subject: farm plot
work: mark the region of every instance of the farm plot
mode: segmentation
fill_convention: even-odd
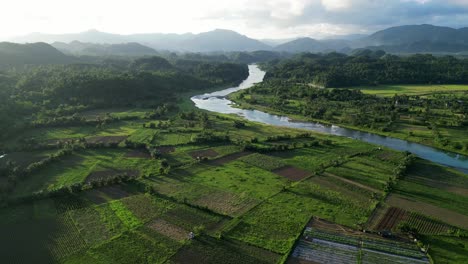
[[[379,222],[373,229],[378,231],[387,230],[399,231],[398,228],[404,225],[408,226],[407,227],[415,229],[420,234],[447,234],[451,230],[455,230],[456,228],[437,220],[429,218],[421,214],[413,212],[409,212],[400,208],[391,207],[386,210],[385,215],[381,218]]]
[[[73,210],[81,209],[90,205],[88,201],[82,197],[77,195],[65,195],[67,196],[55,197],[53,198],[55,205],[57,213],[60,214]]]
[[[403,256],[391,254],[386,253],[372,250],[364,249],[362,250],[361,259],[361,263],[364,264],[373,264],[377,263],[384,264],[428,264],[430,263],[428,259],[420,259]]]
[[[361,223],[365,222],[372,209],[371,204],[364,204],[353,201],[339,193],[323,188],[308,181],[304,181],[295,186],[287,191],[283,191],[251,210],[240,218],[240,223],[230,230],[227,234],[230,237],[267,249],[280,253],[285,253],[292,247],[296,237],[301,233],[303,228],[313,215],[349,226],[356,226]]]
[[[156,232],[146,227],[141,227],[143,228],[126,232],[119,236],[90,250],[88,256],[84,255],[83,257],[87,258],[91,255],[95,260],[92,262],[117,263],[125,264],[130,263],[163,263],[177,251],[182,245],[175,241],[159,234]],[[83,261],[78,259],[75,263],[84,263]]]
[[[382,166],[382,162],[380,163],[368,164],[354,158],[350,161],[337,167],[332,167],[326,170],[329,173],[346,179],[360,184],[376,190],[383,190],[389,178],[393,173],[392,169],[388,169]]]
[[[106,204],[98,206],[94,206],[68,212],[68,213],[75,224],[78,230],[88,245],[92,246],[103,242],[125,231],[126,229],[122,222],[115,214],[111,208]]]
[[[127,138],[129,140],[128,141],[137,143],[148,144],[152,143],[153,139],[157,136],[158,132],[157,130],[151,129],[139,129],[133,133]]]
[[[410,227],[416,229],[419,234],[447,234],[451,231],[458,229],[435,219],[431,219],[423,215],[417,213],[411,212],[408,218],[404,223]]]
[[[170,259],[170,263],[196,263],[219,264],[217,263],[234,264],[242,263],[249,264],[257,264],[277,263],[281,256],[266,250],[244,244],[236,241],[221,239],[215,239],[208,236],[201,236],[192,241],[180,250]]]
[[[287,166],[273,170],[273,172],[288,179],[292,181],[299,181],[311,175],[311,173],[307,171],[303,170],[290,166]]]
[[[429,254],[435,263],[450,264],[464,264],[468,263],[468,239],[463,237],[443,236],[422,236],[421,238],[425,245],[430,245]]]
[[[215,159],[210,161],[209,164],[219,166],[227,163],[233,161],[251,154],[251,152],[243,151],[242,152],[232,153],[234,154],[229,154],[220,158]]]
[[[342,160],[346,157],[361,152],[371,151],[374,147],[374,146],[365,143],[353,141],[346,139],[339,139],[333,138],[333,145],[329,146],[323,145],[316,147],[296,149],[288,151],[271,153],[271,156],[280,158],[285,164],[309,171],[313,172],[318,170],[336,160]]]
[[[78,183],[84,182],[87,177],[92,174],[89,179],[113,177],[114,173],[125,172],[135,176],[135,171],[139,170],[139,175],[143,175],[158,171],[160,164],[149,159],[131,158],[124,157],[126,150],[120,149],[87,149],[89,150],[78,151],[57,161],[50,164],[22,180],[13,191],[12,196],[14,197],[30,195],[31,193],[43,190],[51,190]],[[99,172],[93,175],[92,172]]]
[[[387,199],[387,203],[392,206],[399,207],[409,211],[413,211],[442,221],[451,225],[463,228],[468,230],[468,216],[459,213],[454,211],[443,208],[427,203],[419,201],[418,200],[400,196],[399,195],[391,194]]]
[[[151,155],[146,150],[142,149],[135,149],[137,150],[132,150],[126,153],[124,157],[129,158],[147,158],[147,159],[151,158]]]
[[[349,197],[354,200],[358,201],[362,203],[374,203],[374,200],[379,199],[379,194],[371,192],[367,190],[343,180],[339,177],[335,178],[336,177],[329,177],[327,173],[323,175],[316,175],[310,178],[309,181],[320,186],[340,193],[345,196]]]
[[[219,154],[219,153],[212,149],[207,149],[203,150],[193,151],[189,153],[190,156],[195,159],[204,158],[213,158],[218,156]]]
[[[177,145],[182,145],[191,143],[194,134],[192,133],[159,133],[153,141],[152,143],[153,143],[160,146]]]
[[[118,144],[126,139],[127,139],[128,136],[92,136],[94,137],[89,137],[85,138],[86,142],[92,144],[102,144],[106,145],[113,144]]]
[[[314,239],[311,241],[301,240],[295,248],[288,263],[300,262],[300,260],[304,260],[309,261],[313,263],[333,263],[342,264],[353,263],[357,263],[359,250],[356,246],[341,244],[319,239]]]
[[[94,171],[89,174],[85,179],[85,183],[90,183],[104,181],[110,180],[119,176],[123,176],[135,178],[139,176],[139,171],[135,170],[106,170],[102,171]]]
[[[428,258],[423,254],[419,250],[415,245],[407,242],[389,240],[385,240],[376,236],[351,230],[347,228],[318,219],[314,219],[304,231],[302,236],[292,255],[289,260],[290,263],[300,262],[300,260],[309,261],[313,263],[356,263],[360,257],[362,263],[382,263],[378,261],[379,257],[385,263],[429,263]]]
[[[204,163],[192,166],[186,169],[174,172],[179,175],[178,178],[182,181],[199,184],[205,186],[210,187],[239,195],[240,199],[248,197],[252,199],[261,200],[266,198],[278,192],[288,183],[287,180],[275,174],[265,170],[252,166],[240,161],[234,161],[220,166],[212,166]],[[170,177],[175,177],[171,175]]]
[[[159,217],[175,206],[174,204],[166,200],[154,197],[150,195],[146,194],[142,194],[138,195],[132,196],[120,200],[130,212],[142,222],[147,222],[158,217]]]
[[[240,215],[254,206],[260,202],[257,200],[253,199],[229,192],[219,190],[219,191],[210,192],[193,201],[194,204],[208,208],[213,211],[224,215],[235,216]]]
[[[408,219],[408,212],[400,208],[392,207],[387,210],[385,214],[379,223],[376,227],[376,230],[380,231],[385,230],[395,230],[399,223]]]
[[[132,195],[132,194],[123,188],[122,185],[114,185],[112,186],[108,186],[90,190],[85,192],[84,191],[83,197],[95,204],[101,204],[117,199],[121,199],[129,196]]]
[[[62,261],[68,257],[79,252],[84,251],[87,247],[86,243],[80,235],[73,222],[73,220],[66,214],[60,216],[57,218],[58,228],[57,232],[50,237],[51,241],[49,245],[50,250],[53,257],[56,261]]]
[[[432,172],[427,172],[427,174],[421,175],[412,166],[405,177],[397,182],[394,193],[411,200],[416,201],[450,210],[466,216],[468,216],[468,196],[449,191],[446,189],[447,185],[455,185],[460,189],[463,188],[468,188],[468,178],[463,173],[456,173],[452,170],[431,164],[418,159],[414,165],[416,169],[423,167],[427,164]],[[424,179],[430,179],[434,184],[434,180],[439,183],[433,186]],[[433,216],[436,218],[443,220],[443,218]],[[441,183],[448,184],[443,186]],[[447,179],[443,178],[447,175]]]
[[[253,154],[243,157],[240,160],[250,165],[258,167],[262,169],[268,170],[271,171],[285,166],[285,164],[278,158],[262,154],[257,153],[253,153]]]
[[[177,225],[181,227],[186,230],[194,230],[198,228],[206,229],[208,232],[212,232],[220,228],[227,218],[217,215],[196,209],[188,206],[179,204],[173,208],[167,211],[161,218],[169,222]]]
[[[147,224],[148,227],[164,236],[174,240],[181,241],[189,239],[189,231],[185,230],[184,229],[165,220],[161,219],[157,219]]]

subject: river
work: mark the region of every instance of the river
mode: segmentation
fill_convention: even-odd
[[[292,121],[289,117],[269,114],[261,111],[236,108],[233,102],[227,99],[226,96],[234,92],[252,87],[256,83],[262,82],[266,72],[261,70],[255,65],[249,65],[249,77],[238,86],[211,93],[193,96],[191,99],[198,108],[225,114],[235,114],[243,117],[248,120],[271,125],[303,129],[339,136],[342,136],[359,140],[374,144],[381,145],[399,151],[408,151],[422,158],[436,163],[454,168],[464,172],[468,174],[468,157],[463,155],[441,150],[424,145],[399,139],[341,127],[333,125],[325,125],[313,122],[302,122]]]

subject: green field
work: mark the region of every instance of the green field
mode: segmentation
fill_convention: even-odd
[[[422,96],[437,93],[442,93],[440,94],[449,93],[468,92],[468,85],[379,85],[381,86],[369,87],[361,86],[352,89],[358,89],[365,93],[370,94],[381,96],[394,96],[395,94],[418,95]]]
[[[116,121],[103,128],[86,127],[82,128],[69,127],[33,129],[26,134],[42,142],[71,138],[96,139],[103,144],[85,146],[77,140],[71,154],[59,158],[19,179],[4,198],[12,203],[0,209],[1,233],[7,235],[0,237],[1,256],[11,262],[106,263],[184,263],[191,261],[206,263],[283,263],[309,220],[314,216],[356,230],[365,226],[378,204],[386,203],[386,196],[408,197],[443,210],[448,210],[467,216],[467,202],[463,193],[468,188],[466,175],[419,159],[389,192],[387,187],[401,161],[405,158],[404,154],[351,139],[318,134],[304,135],[304,131],[285,128],[276,128],[249,122],[239,129],[234,127],[236,117],[209,114],[208,127],[204,128],[195,120],[188,120],[175,116],[162,120],[137,119],[132,121]],[[432,247],[429,252],[434,259],[459,261],[463,259],[463,247],[455,251],[450,258],[445,257],[447,250],[442,241],[464,244],[465,239],[451,234],[447,237],[427,236],[422,241]],[[24,168],[57,152],[61,146],[50,147],[33,151],[16,151],[6,156]],[[48,197],[50,191],[85,183],[94,176],[98,181],[122,172],[131,173],[133,178],[126,182],[89,184],[72,194],[68,192]],[[106,140],[112,140],[116,136],[125,136],[127,141],[160,151],[157,157],[151,158],[149,151],[142,147],[134,148],[123,139],[118,145],[107,145]],[[278,170],[288,168],[304,173],[305,177],[295,181]],[[170,122],[170,127],[147,127],[151,122]],[[31,254],[23,255],[18,251],[27,246]],[[258,149],[245,151],[247,142]],[[11,141],[12,148],[24,143]],[[195,239],[189,239],[189,232],[195,233]],[[89,117],[101,112],[87,112]],[[451,220],[436,218],[444,223]],[[35,196],[39,191],[44,197]]]

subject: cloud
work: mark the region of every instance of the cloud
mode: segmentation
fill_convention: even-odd
[[[468,0],[312,0],[268,1],[252,0],[247,3],[242,10],[225,10],[219,13],[220,17],[231,17],[239,23],[257,27],[259,33],[265,28],[275,28],[284,35],[290,37],[296,35],[325,35],[331,32],[348,33],[368,33],[388,27],[407,24],[434,24],[455,27],[461,27],[468,26]]]
[[[68,1],[58,0],[9,0],[2,4],[0,11],[0,23],[9,26],[0,29],[0,37],[27,33],[36,31],[50,33],[78,32],[93,28],[108,32],[125,34],[151,32],[179,33],[208,31],[217,28],[225,28],[238,31],[251,37],[262,38],[285,38],[301,36],[321,37],[332,34],[369,33],[391,26],[410,24],[432,24],[455,27],[468,26],[468,0],[222,0],[199,0],[195,1],[179,0],[107,0],[82,0],[78,3],[73,4]]]

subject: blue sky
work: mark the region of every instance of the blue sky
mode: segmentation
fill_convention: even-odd
[[[201,32],[219,28],[231,29],[255,38],[289,38],[301,36],[320,38],[332,35],[355,34],[367,34],[388,27],[409,24],[432,24],[459,28],[468,26],[468,0],[168,0],[82,0],[78,1],[62,0],[3,0],[0,12],[0,24],[5,25],[0,28],[0,39],[36,32],[51,33],[65,33],[78,32],[94,29],[107,32],[124,34],[157,32],[172,33]]]

